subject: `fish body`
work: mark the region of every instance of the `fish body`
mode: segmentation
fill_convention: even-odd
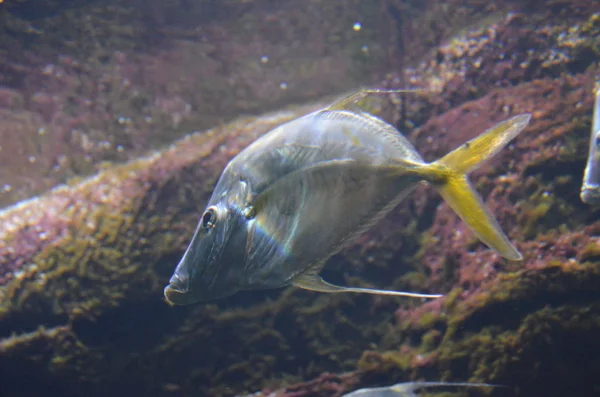
[[[600,204],[600,84],[596,92],[593,114],[593,118],[587,162],[584,172],[583,184],[581,188],[580,197],[582,201],[588,204]]]
[[[367,388],[359,389],[350,393],[345,394],[341,397],[417,397],[416,391],[423,388],[440,387],[497,387],[494,385],[483,383],[465,383],[443,382],[405,382],[385,387]]]
[[[529,120],[529,115],[518,116],[498,125],[434,163],[426,163],[408,140],[392,126],[377,118],[353,107],[353,102],[369,92],[362,91],[357,94],[275,128],[243,150],[225,167],[190,244],[165,290],[166,299],[175,304],[186,304],[229,296],[240,290],[280,288],[289,285],[322,292],[355,292],[424,297],[441,296],[405,292],[342,287],[327,283],[317,275],[328,259],[350,241],[371,227],[409,194],[423,180],[436,186],[449,203],[483,241],[509,259],[519,260],[521,256],[508,240],[466,179],[466,173],[484,159],[495,153],[522,130]]]

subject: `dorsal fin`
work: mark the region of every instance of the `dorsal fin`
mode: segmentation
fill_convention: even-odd
[[[370,95],[379,94],[388,94],[408,92],[423,92],[427,90],[421,89],[362,89],[362,90],[346,96],[332,103],[332,104],[325,108],[327,110],[348,110],[355,111],[357,106],[355,104],[360,100]]]

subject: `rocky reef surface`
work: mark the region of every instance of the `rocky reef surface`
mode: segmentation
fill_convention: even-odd
[[[416,6],[404,1],[377,2],[377,8],[334,7],[326,21],[353,34],[357,14],[391,18],[385,29],[387,47],[380,47],[388,70],[378,87],[424,89],[420,92],[392,96],[385,109],[390,119],[406,134],[427,160],[434,160],[495,123],[518,113],[531,112],[532,122],[512,144],[470,178],[523,256],[524,262],[506,262],[477,241],[431,187],[421,187],[387,218],[331,260],[324,271],[328,280],[349,284],[445,293],[445,297],[430,302],[357,295],[324,295],[294,289],[248,292],[209,304],[170,308],[162,298],[162,289],[184,249],[219,173],[228,160],[252,140],[276,125],[322,105],[318,103],[256,116],[232,119],[241,112],[263,112],[280,104],[315,98],[351,87],[351,72],[343,84],[332,86],[313,81],[284,101],[272,95],[287,95],[278,82],[270,93],[260,95],[267,85],[279,80],[261,71],[246,92],[214,96],[220,105],[194,105],[178,127],[166,129],[176,111],[161,109],[168,122],[152,127],[133,121],[126,136],[139,142],[88,160],[103,170],[5,209],[0,214],[0,380],[4,395],[229,396],[262,390],[255,395],[292,396],[338,396],[354,388],[416,379],[485,382],[508,385],[515,396],[597,395],[596,375],[600,369],[597,356],[600,309],[596,295],[600,274],[600,209],[580,203],[579,194],[591,123],[594,84],[600,77],[600,4],[591,0],[503,2],[440,2],[431,0]],[[7,120],[27,120],[2,131],[41,131],[32,119],[43,121],[43,111],[33,99],[41,83],[24,81],[37,74],[26,68],[18,85],[17,62],[2,65],[6,95],[0,98]],[[240,3],[268,20],[271,2],[230,2],[218,19],[201,23],[221,31],[223,45],[235,45],[230,36]],[[13,30],[30,29],[42,38],[41,49],[58,45],[31,17],[7,8],[2,14]],[[7,139],[2,138],[3,177],[21,178],[28,170],[5,152],[18,153],[18,140]],[[69,165],[64,176],[32,177],[32,187],[6,199],[10,203],[70,176],[94,173],[93,165],[78,173]],[[98,131],[98,141],[116,150],[122,131],[89,121],[101,119],[95,109],[80,128]],[[168,147],[135,159],[136,155],[189,130],[189,126],[210,127],[218,120],[230,122],[180,139]],[[103,59],[109,70],[116,71],[112,58],[160,60],[137,48],[125,48]],[[174,30],[167,8],[156,14],[165,31],[178,37],[201,33],[185,25]],[[44,15],[88,15],[95,3],[55,10],[49,1]],[[297,16],[296,26],[307,26],[310,17],[288,8],[276,15]],[[53,129],[49,143],[73,144],[73,126],[66,141]],[[154,102],[156,85],[140,83],[138,90]],[[186,97],[189,82],[185,80],[168,95]],[[111,122],[128,107],[116,103],[107,120]],[[136,21],[118,7],[97,9]],[[161,119],[137,109],[125,117]],[[58,121],[72,101],[60,96]],[[57,150],[72,163],[83,152]],[[349,71],[356,63],[341,53],[338,59]],[[379,63],[362,82],[367,83],[382,70]],[[182,67],[181,72],[164,74],[172,80],[190,69]],[[289,85],[298,72],[293,68],[285,78]],[[18,35],[2,35],[6,47]],[[322,11],[318,1],[305,10]],[[47,141],[29,136],[30,145]],[[202,79],[201,68],[189,80]],[[338,26],[339,15],[351,15]],[[106,165],[105,159],[126,163]],[[178,49],[180,56],[195,52]]]

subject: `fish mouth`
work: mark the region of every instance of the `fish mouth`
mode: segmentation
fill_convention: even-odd
[[[185,304],[183,297],[185,296],[185,292],[179,291],[176,286],[171,285],[169,285],[165,287],[164,291],[164,295],[168,302],[172,303],[173,304],[181,305]]]
[[[171,279],[169,283],[164,290],[164,296],[170,303],[180,305],[184,305],[189,303],[188,294],[188,285],[184,282],[175,274]]]

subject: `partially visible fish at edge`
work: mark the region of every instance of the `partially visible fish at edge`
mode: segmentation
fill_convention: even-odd
[[[342,395],[342,397],[417,397],[416,391],[420,389],[435,387],[500,387],[496,385],[484,383],[449,382],[448,382],[404,382],[385,387],[365,388],[356,390],[350,393]]]
[[[583,202],[589,204],[600,204],[600,81],[596,85],[595,102],[593,112],[593,118],[587,162],[584,172],[583,183],[581,188],[580,197]]]
[[[399,91],[363,90],[338,101],[329,106],[279,126],[252,143],[228,163],[216,186],[188,247],[163,293],[170,303],[182,305],[226,297],[242,290],[278,288],[291,285],[309,290],[332,293],[351,292],[426,298],[436,298],[442,295],[338,286],[325,281],[318,275],[328,259],[351,241],[373,226],[394,208],[423,181],[436,187],[447,203],[482,241],[502,256],[510,260],[522,260],[522,255],[511,243],[468,180],[467,174],[499,151],[523,130],[531,119],[529,114],[517,115],[497,124],[433,163],[425,162],[410,142],[393,126],[359,108],[355,102],[371,94]]]

